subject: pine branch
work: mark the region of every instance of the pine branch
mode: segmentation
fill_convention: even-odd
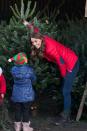
[[[23,0],[21,0],[21,19],[24,19],[24,5]]]
[[[20,16],[20,13],[18,9],[17,4],[15,4],[15,10],[16,10],[18,15]]]
[[[11,5],[10,7],[14,15],[17,19],[26,19],[32,16],[35,11],[36,7],[36,3],[35,1],[33,9],[30,8],[31,4],[31,1],[28,1],[27,8],[25,12],[25,8],[23,0],[21,0],[21,8],[20,13],[18,8],[16,3],[14,9]],[[30,9],[31,9],[31,10],[30,11]]]
[[[36,1],[34,5],[34,6],[30,14],[29,15],[30,18],[33,14],[36,8]]]
[[[16,13],[15,9],[11,6],[10,7],[12,11],[16,18],[17,17],[19,20],[20,18],[20,16]]]
[[[27,9],[26,10],[25,15],[25,19],[27,19],[29,14],[30,10],[31,1],[28,1]]]

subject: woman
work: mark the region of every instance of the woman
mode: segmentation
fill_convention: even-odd
[[[71,94],[73,82],[76,76],[79,69],[79,66],[78,57],[75,53],[75,52],[61,44],[62,43],[58,42],[55,40],[47,36],[44,36],[39,33],[39,29],[37,32],[35,30],[31,35],[32,51],[32,55],[42,56],[42,57],[47,59],[50,62],[55,62],[57,65],[60,71],[60,73],[63,78],[63,82],[62,86],[64,101],[64,108],[63,112],[61,116],[61,121],[65,121],[68,120],[69,116],[70,116],[71,104]],[[25,26],[29,27],[29,23],[25,22],[24,25],[27,25]]]

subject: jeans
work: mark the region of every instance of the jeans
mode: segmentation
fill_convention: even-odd
[[[13,105],[15,116],[15,120],[16,122],[20,122],[22,119],[22,122],[29,122],[29,117],[30,113],[29,115],[30,110],[29,112],[30,106],[31,105],[30,102],[23,103],[15,102],[17,103],[13,103]]]
[[[69,113],[71,109],[71,94],[73,86],[72,86],[75,78],[79,69],[79,62],[78,60],[74,67],[72,71],[73,72],[67,72],[67,73],[63,81],[63,88],[62,86],[64,100],[64,111],[65,113]]]

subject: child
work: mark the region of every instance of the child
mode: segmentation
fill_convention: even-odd
[[[0,105],[2,105],[3,104],[4,96],[6,92],[6,82],[4,76],[2,72],[2,68],[0,66]]]
[[[29,116],[29,109],[31,101],[35,100],[34,99],[34,91],[32,87],[32,83],[36,80],[36,77],[32,68],[28,65],[27,64],[28,60],[26,54],[22,52],[20,53],[19,53],[13,57],[8,60],[9,62],[14,61],[14,65],[15,64],[12,68],[11,71],[14,81],[13,89],[12,94],[11,100],[13,101],[15,112],[15,120],[14,125],[15,131],[20,131],[23,125],[23,131],[33,131],[33,128],[30,127]],[[21,122],[22,120],[22,124]]]

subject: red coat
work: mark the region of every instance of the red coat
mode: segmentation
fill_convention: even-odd
[[[45,48],[44,53],[44,57],[49,61],[55,62],[58,66],[60,70],[61,76],[63,77],[65,76],[67,71],[72,71],[73,68],[78,59],[77,55],[70,49],[66,47],[60,43],[47,36],[44,36]],[[61,61],[62,58],[62,63]]]
[[[6,92],[6,83],[3,73],[0,77],[0,94],[5,94]]]

